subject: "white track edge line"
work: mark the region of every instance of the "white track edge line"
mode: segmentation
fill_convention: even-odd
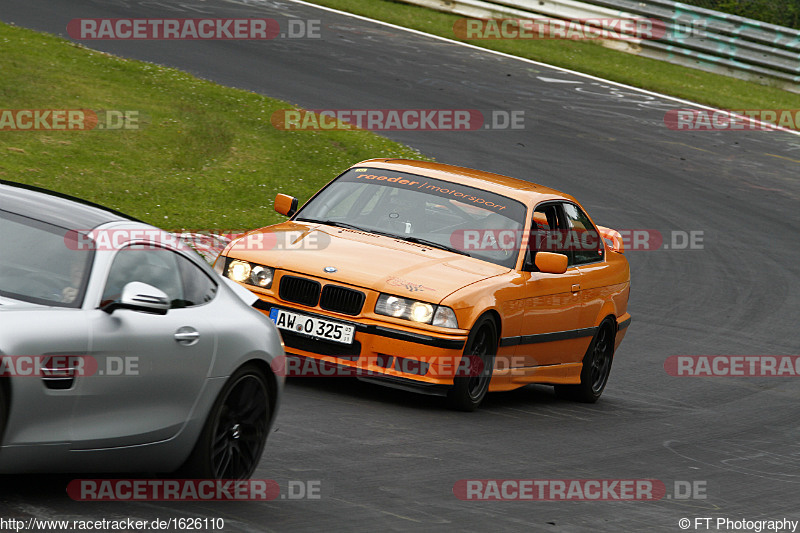
[[[462,46],[496,55],[505,58],[517,60],[585,78],[606,83],[648,95],[677,102],[699,108],[723,113],[747,121],[754,122],[768,131],[777,130],[800,136],[800,131],[788,129],[741,115],[695,102],[636,87],[561,67],[498,51],[440,36],[355,14],[301,0],[288,0],[294,3],[330,12],[368,22],[457,45]],[[684,130],[688,132],[694,131],[702,134],[703,130]]]

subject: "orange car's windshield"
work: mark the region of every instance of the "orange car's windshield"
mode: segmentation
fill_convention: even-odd
[[[452,182],[383,169],[360,168],[349,170],[331,183],[302,208],[294,220],[310,221],[351,227],[428,245],[477,258],[510,268],[514,267],[518,256],[526,210],[522,203],[502,195]]]

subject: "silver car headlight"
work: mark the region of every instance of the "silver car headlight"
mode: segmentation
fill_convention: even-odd
[[[451,308],[405,298],[387,294],[381,294],[378,299],[375,308],[375,313],[377,314],[399,318],[420,323],[431,324],[437,326],[456,329],[458,326],[456,317],[454,312]]]
[[[231,280],[263,288],[270,288],[274,277],[274,269],[266,266],[254,264],[249,262],[237,259],[230,261],[225,269],[225,275]]]

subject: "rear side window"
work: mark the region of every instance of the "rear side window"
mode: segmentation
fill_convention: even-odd
[[[599,233],[584,212],[576,205],[569,203],[564,203],[563,208],[568,226],[568,232],[566,241],[571,252],[570,255],[571,264],[577,265],[595,262],[603,259],[603,254],[604,248]]]
[[[173,253],[176,256],[178,265],[183,283],[183,295],[185,306],[194,306],[203,304],[211,301],[215,297],[217,290],[217,285],[203,270],[186,258],[180,255]]]

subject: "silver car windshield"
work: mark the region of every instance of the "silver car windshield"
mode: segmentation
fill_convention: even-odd
[[[0,296],[49,306],[68,307],[79,307],[82,303],[93,255],[92,247],[70,245],[76,241],[68,236],[75,234],[63,228],[19,215],[0,210]]]
[[[452,182],[382,169],[359,168],[349,170],[323,189],[300,210],[295,220],[322,223],[381,234],[477,258],[513,269],[518,256],[526,210],[522,203],[502,195]]]

